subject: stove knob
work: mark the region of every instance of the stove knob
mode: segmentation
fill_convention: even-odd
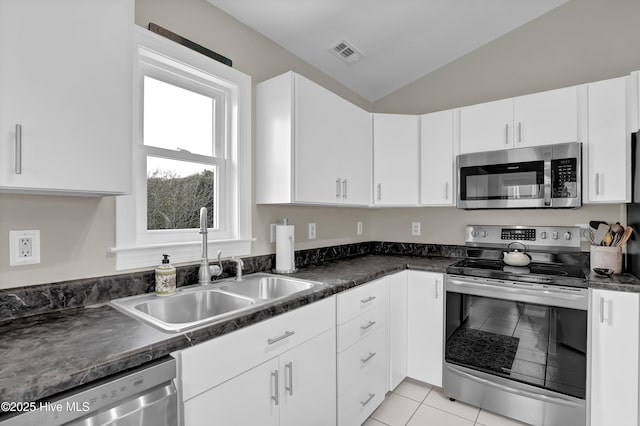
[[[552,235],[552,237],[555,241],[556,240],[559,238],[559,235],[557,231],[554,231]]]
[[[541,239],[546,239],[548,235],[547,232],[543,231],[540,235]]]
[[[571,232],[566,232],[564,235],[565,240],[571,240],[572,236]]]
[[[478,237],[479,233],[479,232],[476,228],[472,228],[471,231],[471,236],[475,238],[476,237]]]
[[[487,232],[486,230],[482,230],[481,234],[482,236],[482,237],[486,238],[487,236]]]

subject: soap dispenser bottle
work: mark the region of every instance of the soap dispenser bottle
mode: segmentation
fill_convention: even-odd
[[[174,294],[176,291],[176,268],[169,263],[169,255],[163,254],[162,264],[155,269],[155,293],[159,296],[166,296]]]

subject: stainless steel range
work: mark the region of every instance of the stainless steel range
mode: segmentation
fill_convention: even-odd
[[[588,298],[587,281],[583,271],[580,250],[580,229],[576,227],[474,226],[466,228],[467,258],[447,268],[445,284],[446,294],[444,392],[447,396],[535,425],[584,425],[586,421],[587,331]],[[510,260],[507,247],[520,249],[516,257],[522,266],[509,266],[502,259]]]

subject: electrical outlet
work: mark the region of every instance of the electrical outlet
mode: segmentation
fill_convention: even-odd
[[[359,221],[357,223],[357,235],[362,235],[363,233],[363,222]]]
[[[308,230],[308,236],[309,240],[317,239],[316,238],[316,224],[314,223],[309,223]]]
[[[421,234],[421,223],[419,222],[412,222],[411,233],[412,231],[412,236],[420,236]]]
[[[272,243],[276,242],[276,224],[270,224],[270,242]]]
[[[23,231],[10,231],[9,235],[10,247],[10,265],[15,266],[32,264],[36,264],[40,263],[40,230],[25,230]]]

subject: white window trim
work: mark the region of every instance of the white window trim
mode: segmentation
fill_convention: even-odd
[[[208,252],[215,254],[217,250],[222,250],[222,257],[249,255],[251,250],[251,157],[251,77],[140,27],[135,26],[135,79],[139,78],[138,52],[141,47],[148,56],[160,61],[165,58],[214,77],[223,82],[231,94],[231,107],[229,111],[230,132],[228,136],[233,142],[229,144],[227,155],[226,177],[229,181],[223,190],[226,202],[233,206],[229,211],[230,217],[225,218],[230,229],[225,230],[228,234],[220,235],[218,240],[212,240],[213,233],[209,234]],[[141,192],[136,187],[135,178],[131,195],[116,197],[116,246],[107,251],[115,254],[116,270],[121,270],[152,267],[158,264],[164,253],[170,254],[172,263],[181,263],[198,261],[201,257],[201,238],[197,231],[193,231],[193,241],[155,242],[144,241],[139,238],[136,210],[137,206],[136,193]],[[141,130],[138,114],[141,114],[140,96],[136,93],[134,109],[134,131],[132,147],[134,159],[139,157],[135,153]]]

